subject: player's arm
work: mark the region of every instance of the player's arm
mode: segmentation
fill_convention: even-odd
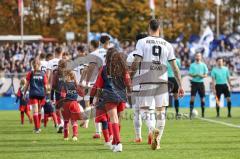
[[[214,77],[212,77],[212,90],[215,95],[216,93],[215,87],[216,83],[216,82]]]
[[[208,75],[208,69],[206,65],[204,65],[204,74],[200,75],[197,75],[202,78],[206,78]]]
[[[48,79],[46,73],[44,76],[44,80],[43,78],[44,82],[43,80],[44,86],[45,94],[47,94],[48,86],[49,88],[48,83]]]
[[[182,84],[181,74],[175,59],[168,62],[170,63],[170,64],[174,73],[174,75],[179,87],[179,96],[182,97],[184,96],[184,92]]]
[[[140,64],[141,60],[142,62],[142,57],[137,55],[135,55],[134,60],[130,68],[131,72],[130,70],[130,74],[131,80],[133,78],[139,68]]]
[[[16,100],[15,103],[19,103],[18,102],[20,99],[20,93],[21,95],[20,89],[19,89],[16,96]]]
[[[227,77],[229,90],[233,89],[231,87],[232,85],[231,84],[230,73],[228,69]]]
[[[93,104],[93,100],[96,95],[97,99],[100,93],[102,87],[103,89],[104,81],[102,77],[102,67],[99,71],[97,79],[95,83],[90,92],[90,104]]]

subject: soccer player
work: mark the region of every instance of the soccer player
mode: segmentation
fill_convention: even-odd
[[[175,78],[174,73],[171,66],[169,62],[167,63],[168,77],[168,87],[169,93],[172,93],[174,97],[174,105],[176,113],[176,119],[178,118],[179,114],[179,106],[178,87],[179,89],[178,84]],[[180,69],[181,65],[180,59],[178,58],[176,58],[176,62],[179,69]],[[168,99],[172,100],[172,98],[170,98]],[[170,103],[172,103],[171,101]]]
[[[131,98],[132,101],[135,101],[135,104],[133,105],[134,113],[134,119],[135,137],[135,142],[138,143],[142,142],[142,123],[142,119],[144,120],[147,126],[149,131],[148,134],[148,144],[151,144],[152,140],[151,128],[155,126],[156,122],[155,117],[154,110],[151,109],[143,112],[142,110],[140,113],[140,109],[138,101],[138,97],[136,97],[132,95]],[[136,50],[134,50],[134,51],[130,53],[127,59],[128,64],[130,67],[134,59],[134,55],[136,52]],[[136,41],[140,41],[139,40],[144,38],[147,37],[147,34],[141,33],[136,36]],[[139,85],[135,86],[133,86],[133,88],[132,92],[133,92],[137,93],[139,90]],[[140,71],[137,71],[135,75],[134,74],[134,78],[140,75]]]
[[[28,103],[28,99],[27,98],[25,99],[23,95],[24,87],[26,82],[25,79],[21,79],[20,84],[20,89],[19,87],[16,100],[16,104],[19,100],[19,110],[21,114],[21,122],[22,126],[24,123],[24,113],[26,114],[28,118],[30,123],[32,123],[32,118],[30,114],[30,107]]]
[[[87,69],[86,73],[85,82],[83,79],[82,84],[84,86],[89,86],[90,82],[93,83],[95,83],[97,75],[98,70],[104,65],[105,65],[105,60],[107,49],[109,48],[110,40],[109,36],[105,35],[102,35],[100,38],[100,48],[96,49],[95,51],[91,52],[91,55],[93,55],[93,57],[90,62]],[[94,139],[100,138],[101,134],[101,124],[99,123],[95,123],[96,132],[95,133],[93,136]]]
[[[106,57],[106,65],[103,66],[99,71],[99,72],[95,85],[97,89],[101,89],[101,100],[98,104],[97,107],[104,107],[108,114],[109,114],[111,123],[112,123],[113,137],[113,152],[122,152],[123,147],[120,140],[120,117],[126,106],[127,98],[127,92],[130,93],[131,89],[130,87],[131,85],[130,75],[129,75],[126,63],[121,54],[122,53],[118,53],[116,49],[112,48],[108,50]],[[104,111],[103,114],[105,114]],[[102,114],[97,114],[100,115]]]
[[[86,72],[88,64],[80,64],[79,66],[74,69],[74,72],[78,83],[81,83],[81,81],[86,74]],[[79,102],[82,107],[86,110],[89,106],[89,95],[87,95],[83,97],[78,97],[80,98],[79,101],[81,102]],[[86,56],[86,50],[84,46],[83,45],[79,45],[77,48],[78,53],[77,55],[77,59],[78,57],[82,57]],[[83,121],[80,124],[80,126],[84,128],[88,128],[89,120],[87,119]]]
[[[160,23],[157,19],[152,19],[149,24],[149,36],[138,41],[136,46],[136,50],[134,61],[131,67],[132,72],[130,73],[132,78],[138,70],[143,77],[146,73],[156,72],[156,74],[151,74],[145,78],[142,83],[140,80],[140,96],[139,97],[140,111],[146,112],[151,109],[155,109],[156,113],[156,127],[151,128],[153,136],[151,147],[153,150],[160,149],[160,144],[161,138],[163,134],[164,129],[166,120],[165,119],[166,114],[165,113],[165,107],[168,106],[168,90],[167,85],[168,77],[166,69],[168,60],[173,68],[173,69],[179,88],[178,92],[180,97],[184,96],[184,92],[182,87],[181,76],[178,67],[176,63],[173,46],[165,40],[159,37],[160,31]],[[161,73],[162,70],[162,75],[157,75]],[[142,64],[139,66],[140,62]]]
[[[223,58],[219,57],[216,61],[217,61],[217,66],[213,68],[211,72],[211,76],[213,81],[213,91],[216,96],[216,105],[217,117],[220,117],[220,110],[219,99],[220,101],[221,94],[225,94],[224,95],[227,101],[228,113],[228,117],[231,117],[231,103],[230,94],[231,86],[230,77],[230,73],[227,67],[224,66],[224,63]]]
[[[203,79],[207,77],[208,71],[207,65],[203,62],[202,61],[202,55],[200,52],[195,54],[195,62],[193,62],[190,66],[189,71],[189,75],[192,77],[191,82],[191,92],[190,109],[190,120],[192,117],[192,112],[194,108],[194,100],[197,93],[199,94],[201,101],[201,102],[202,117],[204,117],[205,107],[205,88]]]
[[[45,74],[47,72],[48,64],[48,62],[46,60],[46,55],[43,53],[41,53],[40,56],[40,70],[44,72]]]
[[[29,98],[30,98],[29,102],[32,106],[33,112],[33,117],[35,128],[35,133],[40,133],[40,123],[39,119],[41,118],[41,115],[38,114],[41,113],[41,107],[43,104],[46,92],[47,84],[48,80],[46,74],[41,71],[40,68],[40,62],[38,59],[34,59],[32,63],[33,67],[33,71],[28,72],[26,79],[27,81],[25,85],[24,92],[24,98],[26,95],[26,93],[29,87]]]
[[[61,47],[57,47],[55,50],[55,57],[52,59],[48,61],[48,66],[47,70],[48,69],[47,73],[49,78],[49,82],[52,90],[51,91],[51,99],[54,104],[55,102],[56,99],[56,103],[58,99],[55,98],[56,93],[60,93],[59,92],[55,92],[53,85],[53,73],[57,70],[59,61],[62,59],[63,51]],[[63,125],[64,123],[62,119],[60,110],[56,109],[57,120],[58,124],[58,128],[57,133],[62,133],[63,129]]]

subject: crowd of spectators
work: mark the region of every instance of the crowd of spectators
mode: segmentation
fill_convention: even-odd
[[[7,74],[24,73],[30,69],[30,64],[33,59],[38,56],[42,53],[50,54],[54,53],[54,49],[59,46],[61,46],[63,50],[66,54],[70,54],[74,58],[77,54],[77,47],[81,45],[87,48],[86,44],[77,42],[72,42],[71,44],[63,43],[44,43],[40,42],[38,43],[33,42],[29,43],[25,43],[23,48],[20,43],[6,43],[0,44],[0,72]],[[212,53],[211,58],[204,58],[210,70],[215,64],[215,59],[219,56],[223,56],[226,62],[226,66],[230,69],[232,74],[240,74],[240,49],[231,49],[222,42],[221,41],[221,45]],[[180,43],[174,45],[176,55],[181,59],[181,70],[187,70],[194,59],[194,55],[191,52],[189,48],[187,43]],[[120,44],[122,50],[126,55],[135,49],[135,42],[125,42]]]

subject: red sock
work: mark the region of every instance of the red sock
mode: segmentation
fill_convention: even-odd
[[[68,129],[69,125],[69,121],[67,120],[65,120],[64,123],[64,138],[67,138],[69,134]]]
[[[32,123],[32,118],[30,114],[30,111],[26,111],[25,114],[26,114],[28,118],[30,123]]]
[[[41,113],[38,113],[39,126],[40,129],[41,123]]]
[[[116,145],[116,141],[114,137],[113,136],[112,145]]]
[[[109,137],[109,133],[108,129],[104,129],[106,130],[102,130],[103,135],[105,140],[105,142],[109,142],[110,141]]]
[[[60,125],[61,123],[61,119],[60,110],[56,110],[57,120],[57,124]]]
[[[48,126],[47,125],[48,119],[48,114],[44,114],[44,127]]]
[[[20,113],[21,117],[21,124],[24,124],[24,112],[22,112]]]
[[[38,113],[34,113],[33,116],[34,123],[35,129],[39,129],[40,125],[39,127],[39,122]]]
[[[55,125],[57,125],[57,117],[55,112],[51,113],[51,115],[53,119]]]
[[[116,143],[114,144],[119,144],[120,142],[120,137],[119,128],[119,124],[117,123],[112,123],[113,131],[113,135],[115,139],[115,141]]]
[[[77,121],[72,121],[73,135],[74,136],[78,137],[78,125]]]
[[[108,126],[109,136],[112,136],[113,135],[112,124],[111,122],[108,122]]]

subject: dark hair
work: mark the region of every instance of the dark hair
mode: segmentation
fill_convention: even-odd
[[[109,48],[111,49],[108,49],[106,57],[107,74],[112,76],[113,77],[124,77],[124,76],[127,71],[127,67],[126,62],[123,57],[123,54],[118,52],[117,49],[113,48]]]
[[[216,61],[219,61],[221,58],[223,61],[223,57],[217,57]]]
[[[100,43],[103,44],[104,44],[110,40],[110,37],[106,35],[102,35],[100,38]]]
[[[56,47],[55,49],[55,53],[59,55],[62,53],[62,48],[60,47]]]
[[[160,21],[156,19],[152,19],[149,23],[149,26],[151,30],[155,32],[156,31],[159,29],[160,25]]]
[[[77,51],[81,52],[85,52],[85,47],[83,45],[79,45],[77,48]]]
[[[99,42],[97,40],[93,40],[92,39],[91,44],[95,49],[99,47]]]
[[[46,55],[46,60],[49,61],[52,57],[53,59],[53,54],[49,53]]]
[[[137,41],[144,38],[148,36],[146,33],[140,33],[136,35],[136,41]]]
[[[46,54],[45,53],[41,53],[40,56],[40,60],[42,60],[46,58]]]

